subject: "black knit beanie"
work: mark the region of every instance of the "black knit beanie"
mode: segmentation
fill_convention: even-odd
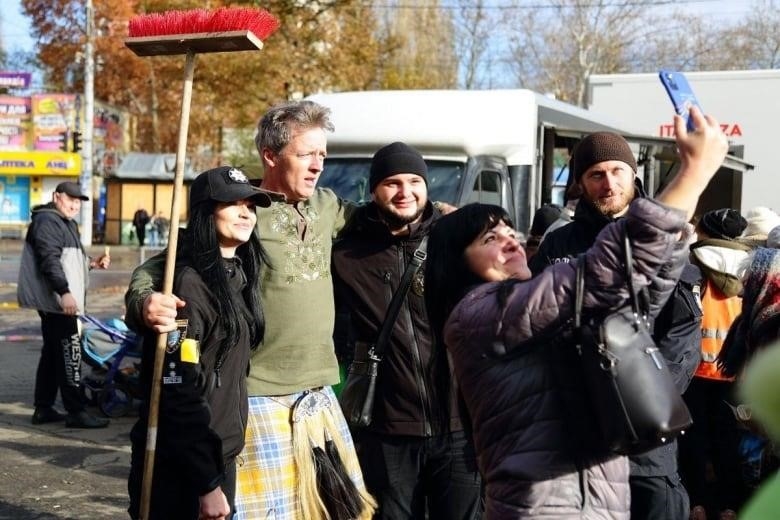
[[[549,203],[542,206],[535,212],[529,234],[531,235],[542,236],[545,232],[560,216],[562,212],[562,207],[556,204]]]
[[[609,132],[598,132],[589,135],[582,139],[574,148],[570,162],[570,167],[575,180],[579,181],[583,173],[592,166],[600,162],[614,160],[622,161],[629,165],[633,171],[637,172],[637,165],[634,155],[625,139],[620,135]]]
[[[713,238],[730,240],[740,236],[748,224],[747,220],[736,210],[728,208],[724,208],[707,212],[703,215],[698,223],[698,227],[708,235]]]
[[[397,174],[414,174],[418,175],[424,179],[427,186],[427,166],[421,155],[418,151],[404,143],[400,142],[394,142],[378,150],[374,155],[371,163],[369,181],[370,191],[373,192],[376,185],[384,179]]]

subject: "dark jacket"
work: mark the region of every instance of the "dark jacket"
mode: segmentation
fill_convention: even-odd
[[[665,358],[681,395],[689,384],[701,357],[701,307],[698,301],[702,279],[701,271],[691,263],[686,263],[679,282],[655,319],[653,336],[660,351]],[[546,266],[562,262],[568,262],[593,244],[601,230],[613,220],[598,212],[589,202],[581,199],[576,207],[573,222],[548,234],[540,245],[537,253],[529,263],[534,275],[539,274]],[[655,449],[647,453],[631,457],[631,474],[637,476],[673,476],[677,473],[676,442]]]
[[[474,440],[481,473],[486,483],[486,516],[491,519],[548,518],[627,519],[629,515],[629,467],[626,457],[595,453],[576,454],[573,449],[579,437],[589,434],[572,427],[569,410],[564,404],[582,398],[582,388],[575,385],[576,373],[565,379],[555,372],[563,367],[549,361],[550,345],[542,341],[530,348],[524,348],[537,337],[563,337],[574,310],[575,263],[558,263],[528,281],[485,284],[470,292],[453,310],[445,327],[445,337],[463,397],[472,419]],[[620,263],[623,233],[627,233],[633,244],[635,283],[642,287],[651,283],[651,297],[662,302],[673,289],[687,255],[687,244],[678,242],[677,232],[685,227],[685,215],[648,199],[634,200],[626,218],[606,228],[586,255],[584,313],[589,314],[620,306],[629,297]],[[564,342],[558,348],[569,347],[573,353],[573,344]],[[501,305],[498,293],[506,292]]]
[[[236,344],[228,349],[224,349],[224,332],[216,320],[214,297],[200,275],[191,267],[177,263],[173,292],[186,302],[177,319],[187,321],[179,329],[180,335],[169,333],[161,389],[156,454],[156,462],[177,468],[182,478],[192,482],[190,487],[197,497],[217,487],[222,482],[225,462],[237,456],[243,447],[248,411],[248,400],[246,382],[250,351],[249,310],[242,308],[247,320],[242,320]],[[157,334],[145,334],[141,382],[145,394],[138,420],[130,433],[134,451],[144,449],[148,416],[148,400]],[[235,272],[229,282],[238,302],[243,302],[241,292],[247,283],[237,259],[225,261],[227,270]],[[198,341],[199,359],[193,359],[193,350],[182,341]]]
[[[32,222],[27,233],[21,260],[17,288],[17,297],[21,306],[32,308],[47,312],[62,312],[59,298],[64,294],[70,292],[77,301],[81,313],[85,311],[86,290],[88,285],[89,259],[81,243],[77,223],[72,219],[66,218],[58,211],[53,202],[33,208],[32,213]]]
[[[340,320],[335,334],[337,338],[351,337],[351,342],[358,345],[375,343],[391,299],[414,252],[434,221],[441,214],[428,202],[421,222],[412,226],[411,234],[404,236],[394,236],[378,215],[376,207],[372,202],[358,210],[333,247],[332,266],[337,307],[345,310],[349,320]],[[445,431],[440,420],[439,378],[447,367],[438,366],[435,360],[435,347],[422,293],[423,265],[415,277],[400,310],[378,371],[378,384],[371,430],[394,435],[431,436]],[[450,426],[454,432],[461,429],[453,397],[450,407]],[[343,360],[351,357],[341,344],[338,349]],[[344,327],[351,327],[348,334],[344,332]]]

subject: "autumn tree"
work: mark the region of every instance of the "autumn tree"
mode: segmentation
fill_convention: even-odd
[[[389,0],[377,9],[382,13],[377,35],[385,43],[384,52],[385,59],[384,68],[379,70],[378,87],[382,89],[407,89],[454,88],[457,84],[457,75],[458,61],[455,54],[453,21],[448,10],[441,8],[438,0],[424,0],[404,2]]]
[[[189,135],[189,155],[199,167],[218,161],[223,128],[252,127],[268,106],[293,96],[305,95],[323,89],[359,89],[376,84],[382,41],[374,36],[374,12],[356,0],[327,0],[315,3],[295,0],[271,0],[263,7],[280,19],[281,28],[267,40],[262,51],[197,55]],[[96,62],[101,64],[96,72],[95,91],[97,98],[129,110],[136,118],[135,149],[146,151],[168,151],[174,149],[178,131],[183,63],[181,56],[138,58],[123,45],[128,19],[136,13],[205,7],[202,0],[95,0]],[[50,88],[54,90],[80,92],[84,85],[77,59],[84,42],[84,0],[22,0],[25,12],[31,16],[33,29]],[[215,8],[224,5],[255,5],[254,1],[214,1],[206,7]]]
[[[488,50],[495,23],[486,0],[458,0],[456,4],[456,10],[454,14],[455,38],[454,43],[459,61],[459,85],[465,89],[473,89],[483,87],[488,81],[492,64]]]
[[[765,0],[760,2],[755,2],[749,14],[742,20],[738,21],[724,31],[719,41],[724,49],[724,55],[729,55],[729,66],[721,67],[725,69],[773,69],[780,68],[780,6],[775,0]]]
[[[587,2],[580,0],[551,0],[543,7],[525,8],[517,2],[514,15],[507,18],[508,26],[514,28],[510,36],[508,65],[514,73],[520,85],[553,94],[559,99],[583,106],[588,78],[593,73],[616,73],[628,71],[626,56],[633,44],[646,36],[645,14],[652,0],[637,0],[633,2],[617,2],[613,0],[595,0]]]

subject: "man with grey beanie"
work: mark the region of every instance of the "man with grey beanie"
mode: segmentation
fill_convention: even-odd
[[[540,245],[537,253],[528,263],[535,276],[550,264],[569,261],[593,245],[599,232],[609,223],[623,216],[634,198],[646,196],[637,175],[637,163],[628,143],[622,136],[609,132],[597,132],[584,137],[573,150],[570,165],[570,173],[574,182],[578,184],[582,194],[577,204],[572,222],[547,234]],[[659,350],[665,358],[680,392],[685,391],[700,360],[701,326],[701,311],[697,301],[702,272],[694,266],[687,263],[672,295],[655,319],[653,335]],[[630,457],[631,519],[684,520],[689,516],[689,498],[677,471],[677,443],[673,442],[646,453]]]
[[[424,302],[423,265],[413,278],[394,323],[381,361],[371,424],[367,427],[353,432],[366,485],[380,506],[375,519],[429,518],[433,520],[470,520],[478,517],[480,510],[480,481],[473,448],[459,417],[455,386],[451,379],[444,346],[435,344]],[[332,267],[337,306],[347,318],[337,326],[336,336],[353,338],[347,346],[336,344],[342,360],[351,359],[355,351],[363,354],[377,339],[393,294],[397,291],[410,259],[420,254],[421,242],[441,213],[428,199],[426,163],[418,151],[401,141],[380,148],[372,158],[369,180],[372,201],[357,210],[333,247]]]

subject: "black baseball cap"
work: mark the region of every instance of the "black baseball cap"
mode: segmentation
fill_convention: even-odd
[[[190,187],[190,207],[209,200],[220,202],[233,202],[245,199],[251,199],[258,207],[269,207],[274,201],[285,200],[283,195],[257,188],[251,185],[249,179],[240,168],[229,166],[223,166],[205,171],[197,176]]]
[[[64,193],[70,196],[70,197],[77,198],[83,201],[88,201],[90,197],[88,197],[81,192],[80,184],[70,181],[65,181],[67,182],[62,182],[56,186],[55,193]]]

